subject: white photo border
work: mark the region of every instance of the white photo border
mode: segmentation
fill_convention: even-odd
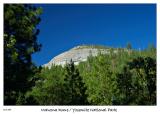
[[[1,105],[0,112],[1,114],[6,113],[12,113],[10,114],[16,113],[14,114],[21,113],[27,113],[25,114],[32,113],[43,113],[46,111],[42,111],[43,109],[47,109],[51,111],[47,111],[45,112],[61,113],[63,112],[59,111],[54,111],[54,109],[72,109],[70,110],[77,109],[86,109],[84,108],[93,109],[97,109],[95,108],[101,109],[106,108],[107,110],[110,109],[117,109],[117,112],[103,112],[106,113],[118,113],[122,114],[127,113],[131,114],[142,113],[147,113],[149,114],[154,113],[158,113],[158,111],[160,112],[160,88],[160,80],[159,82],[160,71],[160,32],[157,32],[159,31],[160,31],[160,4],[158,1],[160,0],[1,0],[0,3],[0,55],[1,53],[0,60],[0,103],[0,107]],[[3,103],[3,58],[4,60],[3,55],[3,7],[4,3],[29,3],[34,4],[41,3],[45,4],[45,3],[49,4],[50,3],[68,3],[66,4],[73,3],[111,3],[115,4],[120,3],[137,3],[135,4],[144,3],[152,3],[156,4],[157,8],[157,31],[156,39],[157,37],[157,105],[155,106],[4,106]],[[93,113],[91,112],[75,112],[69,111],[68,113],[77,113],[75,114],[82,113]],[[63,113],[67,113],[68,112],[64,111]],[[96,112],[94,113],[98,113],[100,112]]]

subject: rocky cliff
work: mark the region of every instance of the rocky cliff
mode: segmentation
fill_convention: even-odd
[[[93,56],[97,56],[97,55],[99,52],[103,54],[105,54],[109,53],[110,48],[109,48],[102,46],[93,46],[84,45],[80,46],[77,46],[71,49],[70,50],[60,54],[52,59],[50,62],[42,66],[49,67],[49,68],[53,65],[60,65],[64,66],[65,64],[70,62],[71,58],[73,62],[74,61],[75,66],[76,65],[80,63],[78,62],[85,61],[86,61],[88,56],[92,55]]]

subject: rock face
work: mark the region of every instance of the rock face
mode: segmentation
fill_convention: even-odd
[[[92,55],[93,56],[97,56],[97,55],[100,51],[102,54],[106,54],[109,53],[109,48],[98,48],[94,46],[79,46],[75,47],[71,49],[70,50],[63,53],[55,57],[48,63],[42,66],[50,68],[53,65],[60,65],[64,66],[65,64],[70,62],[71,58],[72,60],[73,61],[76,66],[77,64],[78,66],[79,62],[86,61],[88,56]]]

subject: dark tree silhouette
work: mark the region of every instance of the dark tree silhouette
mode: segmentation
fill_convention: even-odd
[[[4,7],[4,104],[7,105],[12,105],[16,104],[17,96],[20,94],[24,94],[32,85],[30,81],[28,80],[32,80],[29,78],[33,78],[34,71],[31,69],[35,68],[34,64],[32,62],[31,58],[31,54],[32,54],[40,50],[41,45],[37,43],[37,36],[40,30],[36,28],[36,25],[40,22],[40,18],[39,15],[41,14],[42,10],[39,8],[34,7],[30,5],[16,4],[5,4]]]
[[[127,47],[126,45],[127,49],[132,49],[132,47],[130,43],[127,43]]]
[[[87,97],[86,92],[85,94],[87,88],[85,86],[84,82],[83,82],[78,70],[78,69],[75,68],[74,63],[71,59],[71,61],[68,65],[67,63],[66,69],[66,73],[64,81],[64,104],[67,105],[84,105],[88,104],[87,99]]]
[[[128,104],[150,105],[155,105],[156,103],[156,60],[150,57],[137,57],[127,64],[127,67],[124,67],[122,73],[121,73],[117,75],[118,89],[119,87],[121,97],[119,103],[116,104],[130,105]]]
[[[146,83],[147,93],[146,91],[147,95],[146,100],[149,102],[146,104],[156,104],[156,60],[150,57],[144,57],[146,58],[138,57],[138,58],[133,60],[133,62],[129,63],[130,67],[130,69],[134,69],[138,72],[139,76],[140,79],[141,77],[142,81],[144,81]],[[140,72],[143,70],[145,72]]]

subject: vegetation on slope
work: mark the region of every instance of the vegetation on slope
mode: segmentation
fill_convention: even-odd
[[[112,47],[109,47],[101,45],[87,45],[83,44],[83,45],[78,46],[72,49],[78,50],[79,49],[85,49],[89,48],[96,49],[110,49]]]
[[[96,57],[90,56],[87,61],[81,62],[78,66],[74,66],[73,62],[72,62],[64,67],[58,66],[52,66],[51,69],[43,68],[40,74],[41,79],[37,81],[37,83],[27,95],[31,95],[40,105],[156,105],[156,49],[153,47],[147,49],[143,51],[128,51],[122,50],[117,53],[105,54],[100,54]]]

